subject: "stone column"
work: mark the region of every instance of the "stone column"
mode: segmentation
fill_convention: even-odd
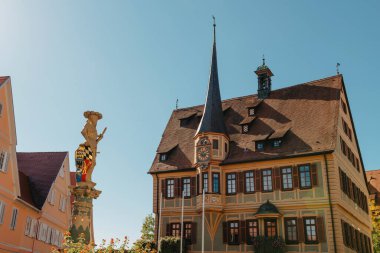
[[[94,182],[87,181],[83,182],[77,182],[76,186],[71,187],[71,192],[75,199],[72,212],[72,225],[70,231],[73,240],[78,241],[79,236],[83,233],[85,237],[85,242],[88,244],[94,243],[94,234],[92,214],[93,214],[93,199],[95,199],[100,195],[101,191],[97,190],[94,188],[96,184]]]

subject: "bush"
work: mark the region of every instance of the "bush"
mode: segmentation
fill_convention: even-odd
[[[83,233],[78,236],[78,240],[76,243],[71,236],[70,232],[65,232],[62,247],[62,249],[53,248],[51,253],[62,253],[60,252],[69,253],[123,253],[128,252],[127,247],[128,241],[126,236],[122,241],[118,239],[115,240],[113,239],[110,240],[109,244],[106,245],[106,241],[104,239],[99,247],[95,249],[93,245],[88,245],[86,242],[85,234]]]
[[[155,241],[154,240],[144,239],[138,239],[134,244],[132,248],[131,252],[136,253],[157,253],[157,246]]]
[[[173,237],[167,236],[160,239],[160,247],[159,252],[162,253],[179,253],[180,251],[180,238],[178,237]],[[187,252],[186,247],[186,243],[184,239],[183,241],[183,251],[181,252],[185,253]]]

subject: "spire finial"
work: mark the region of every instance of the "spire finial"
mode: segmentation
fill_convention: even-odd
[[[262,57],[263,63],[263,67],[265,64],[265,55],[263,53],[263,59]]]
[[[340,63],[337,63],[336,66],[337,75],[341,74],[340,73],[339,71]]]
[[[214,44],[216,41],[216,25],[215,16],[212,16],[213,20],[213,24],[214,34]]]

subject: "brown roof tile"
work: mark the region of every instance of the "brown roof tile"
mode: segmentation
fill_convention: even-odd
[[[334,150],[336,141],[340,93],[343,83],[342,76],[338,75],[298,85],[272,91],[268,98],[260,102],[256,95],[252,95],[230,99],[222,101],[224,107],[228,103],[229,109],[224,112],[224,121],[230,141],[230,152],[224,163],[235,163],[266,159],[271,159],[302,154],[307,154]],[[193,168],[194,146],[194,138],[200,119],[199,117],[192,117],[185,125],[180,125],[179,118],[189,111],[203,112],[203,105],[191,107],[173,111],[157,150],[166,149],[175,145],[179,145],[172,150],[165,163],[159,162],[157,154],[149,172],[184,169]],[[281,148],[256,151],[254,147],[254,142],[263,137],[267,138],[272,134],[284,136]],[[247,107],[261,103],[256,112],[256,119],[252,122],[248,133],[242,134],[240,123],[249,116]],[[284,134],[285,129],[289,129]]]
[[[69,152],[35,152],[31,153],[17,152],[17,160],[20,178],[20,184],[21,194],[20,198],[39,209],[42,209],[51,187],[57,176],[65,158]]]
[[[379,193],[380,193],[380,170],[373,170],[371,171],[366,171],[366,175],[369,185],[368,189],[369,187],[370,194]]]

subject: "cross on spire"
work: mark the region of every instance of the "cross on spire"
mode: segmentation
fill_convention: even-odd
[[[213,30],[214,40],[214,44],[216,41],[216,25],[215,16],[212,16],[213,20]]]

